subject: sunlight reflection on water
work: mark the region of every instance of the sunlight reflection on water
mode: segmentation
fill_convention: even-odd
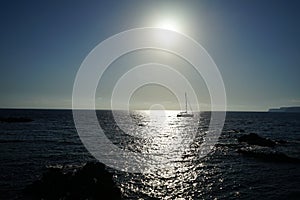
[[[135,147],[139,146],[141,153],[151,155],[154,159],[159,160],[160,165],[156,166],[155,168],[151,168],[150,173],[138,174],[126,174],[130,180],[122,182],[122,188],[126,188],[126,190],[137,192],[153,197],[166,199],[181,198],[188,199],[193,197],[191,196],[182,196],[186,190],[193,191],[192,187],[198,186],[195,181],[198,176],[199,170],[203,167],[203,163],[194,163],[198,160],[197,155],[197,145],[195,145],[195,138],[198,137],[198,142],[201,142],[201,135],[205,134],[205,126],[204,126],[199,113],[195,113],[194,117],[181,118],[177,116],[178,111],[152,110],[147,111],[133,111],[131,115],[142,133],[142,140],[137,140],[134,145]],[[140,180],[143,187],[134,188],[137,180]]]
[[[136,120],[138,125],[142,124],[143,133],[142,137],[144,140],[138,145],[141,146],[143,154],[148,154],[161,161],[165,164],[168,164],[173,161],[180,160],[184,154],[189,150],[190,146],[194,139],[198,129],[199,125],[199,114],[193,118],[180,118],[176,117],[177,111],[151,110],[153,111],[137,111],[132,113]],[[141,115],[146,116],[141,118],[136,117],[137,115]]]

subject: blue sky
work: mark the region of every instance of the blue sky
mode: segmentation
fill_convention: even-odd
[[[0,23],[1,27],[0,36],[0,108],[70,108],[73,83],[77,72],[83,60],[87,55],[98,43],[111,36],[127,29],[150,26],[163,19],[172,17],[177,20],[182,32],[190,36],[203,45],[218,66],[223,78],[226,89],[229,110],[266,110],[270,107],[300,105],[299,79],[300,69],[300,4],[296,1],[240,1],[236,0],[196,1],[123,1],[108,2],[96,1],[1,1],[0,12]]]

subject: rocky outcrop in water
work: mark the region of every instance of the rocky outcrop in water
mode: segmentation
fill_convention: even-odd
[[[237,152],[245,156],[252,157],[263,161],[272,162],[293,163],[300,163],[300,160],[297,158],[290,157],[284,153],[278,152],[275,146],[276,145],[282,145],[287,144],[287,141],[282,140],[278,140],[274,141],[270,139],[266,138],[264,138],[254,133],[249,133],[251,134],[246,134],[239,137],[238,140],[241,144],[246,143],[251,146],[246,146],[238,148]]]
[[[238,138],[238,141],[241,142],[245,142],[250,145],[255,145],[269,147],[274,147],[276,144],[277,143],[269,139],[265,138],[262,137],[254,133],[251,133],[247,135],[243,135]]]
[[[30,197],[32,199],[56,199],[62,199],[69,200],[78,199],[82,200],[91,199],[95,200],[100,199],[121,199],[121,193],[119,188],[114,184],[112,174],[107,171],[104,164],[100,163],[88,163],[74,172],[69,172],[65,173],[62,169],[58,168],[50,168],[47,172],[43,174],[42,178],[27,187],[24,192],[26,197]]]
[[[32,122],[33,120],[33,119],[22,117],[9,117],[3,118],[5,117],[0,117],[0,122],[12,123],[25,122]]]

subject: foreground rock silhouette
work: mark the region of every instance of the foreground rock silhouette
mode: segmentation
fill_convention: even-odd
[[[114,183],[112,178],[112,174],[107,171],[104,164],[100,163],[89,162],[81,168],[74,172],[63,173],[62,169],[56,168],[51,168],[45,173],[43,175],[41,179],[28,186],[24,191],[25,197],[29,197],[32,199],[52,199],[50,200],[61,199],[69,200],[73,199],[76,200],[91,199],[95,200],[100,199],[121,199],[121,192],[119,188]]]
[[[269,139],[265,138],[262,137],[254,133],[251,133],[247,135],[243,135],[240,137],[238,139],[239,142],[245,142],[249,144],[250,145],[255,145],[269,147],[274,147],[276,144],[277,143]]]

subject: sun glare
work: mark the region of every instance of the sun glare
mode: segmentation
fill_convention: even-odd
[[[180,30],[177,23],[175,21],[168,19],[161,21],[157,23],[156,27],[159,28],[170,30],[174,31],[179,32]]]

